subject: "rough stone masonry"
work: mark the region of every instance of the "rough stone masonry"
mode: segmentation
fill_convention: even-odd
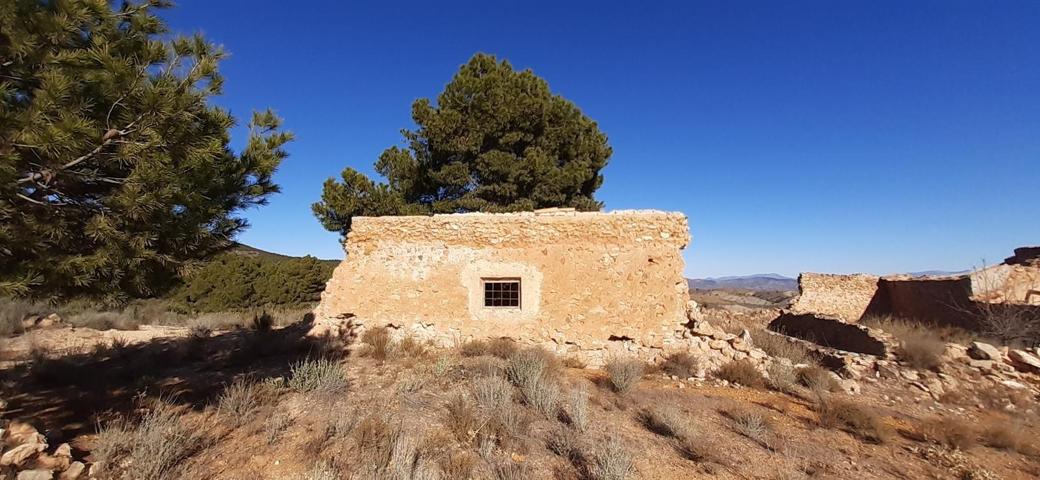
[[[533,212],[498,214],[474,213],[425,216],[356,217],[345,244],[347,255],[328,283],[316,313],[315,333],[349,334],[348,329],[382,326],[445,346],[474,338],[510,337],[526,343],[539,344],[561,353],[574,352],[595,364],[617,346],[631,351],[660,350],[682,341],[689,299],[681,250],[691,241],[686,217],[680,213],[643,210],[604,212],[577,212],[570,209],[552,209]]]

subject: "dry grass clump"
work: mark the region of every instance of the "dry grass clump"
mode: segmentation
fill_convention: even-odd
[[[923,423],[921,431],[925,439],[934,443],[958,450],[967,450],[975,446],[978,440],[978,435],[973,426],[961,418],[948,417],[946,418],[934,418]]]
[[[571,461],[580,458],[582,447],[580,435],[571,429],[563,428],[554,428],[549,434],[546,440],[546,446],[549,450],[558,455]]]
[[[476,379],[472,383],[472,387],[473,395],[479,407],[488,411],[492,411],[506,406],[512,403],[513,400],[514,388],[509,382],[502,378],[497,376],[489,376]]]
[[[1040,456],[1040,448],[1036,444],[1035,436],[1031,435],[1020,422],[1011,421],[1005,419],[991,420],[982,428],[981,434],[982,442],[991,447],[1020,453],[1025,455]]]
[[[588,392],[584,385],[579,385],[567,393],[564,410],[567,420],[572,427],[580,432],[584,432],[588,429],[589,419]]]
[[[753,345],[767,353],[770,356],[776,358],[785,358],[789,360],[794,364],[814,364],[815,360],[812,356],[810,351],[802,345],[794,341],[788,339],[781,335],[771,333],[763,329],[750,330]]]
[[[793,366],[789,364],[785,364],[777,361],[773,361],[767,366],[768,384],[771,389],[781,392],[788,393],[795,391],[795,385],[798,381],[798,376]]]
[[[525,384],[521,389],[523,396],[524,402],[542,414],[549,419],[554,419],[558,416],[561,398],[559,383],[544,376],[533,382]]]
[[[516,462],[508,459],[504,459],[492,464],[492,470],[496,480],[527,480],[532,478],[530,467],[526,463]]]
[[[813,391],[826,392],[837,392],[841,391],[841,384],[832,374],[830,370],[819,366],[814,366],[797,369],[796,372],[797,382]]]
[[[745,359],[746,360],[736,360],[725,363],[715,372],[715,376],[720,379],[733,383],[739,384],[750,388],[763,389],[766,385],[766,379],[753,363]]]
[[[852,401],[834,397],[819,395],[816,400],[814,407],[817,412],[821,426],[829,428],[840,428],[861,438],[877,443],[884,443],[892,438],[892,431],[882,420],[880,415],[870,407],[856,403]]]
[[[446,424],[448,428],[460,442],[467,443],[471,441],[479,428],[481,422],[476,408],[470,399],[462,394],[457,394],[452,396],[445,406],[447,411]]]
[[[639,421],[650,431],[666,437],[679,437],[684,436],[686,432],[685,425],[682,415],[675,407],[669,406],[655,406],[642,409],[638,416]]]
[[[696,375],[698,368],[698,359],[687,352],[677,352],[668,356],[661,365],[661,369],[669,375],[684,379],[692,377]]]
[[[505,362],[497,357],[485,356],[479,356],[472,358],[467,358],[463,360],[463,368],[467,377],[470,378],[488,376],[506,377],[505,366]]]
[[[360,353],[380,361],[385,360],[389,355],[391,348],[391,339],[389,331],[386,327],[376,327],[368,329],[363,333],[361,338],[362,342],[366,344],[367,348],[363,349]]]
[[[757,411],[747,408],[736,408],[726,412],[726,416],[733,422],[733,427],[736,432],[770,450],[778,450],[777,437],[773,426],[769,419]]]
[[[519,350],[515,341],[509,338],[502,337],[493,339],[476,339],[466,342],[459,346],[460,354],[466,357],[474,357],[488,355],[508,360]]]
[[[218,398],[217,405],[217,411],[235,423],[240,424],[244,422],[263,404],[271,398],[271,390],[267,384],[253,381],[240,379],[227,386]]]
[[[613,358],[606,363],[605,368],[611,385],[614,391],[618,393],[625,394],[634,388],[642,377],[645,370],[645,365],[642,361],[632,358]]]
[[[114,422],[99,431],[95,448],[91,452],[95,460],[95,465],[99,465],[105,478],[117,478],[149,480],[157,480],[166,478],[174,472],[178,464],[205,446],[205,439],[198,429],[184,424],[181,420],[179,411],[173,406],[160,402],[136,423],[125,421]],[[125,472],[119,471],[120,465],[130,465],[130,471]]]
[[[426,357],[429,353],[427,345],[409,336],[400,340],[393,348],[394,351],[399,353],[404,356],[421,358],[422,357]]]
[[[517,352],[510,356],[505,367],[505,372],[508,379],[515,385],[522,388],[526,385],[532,384],[538,382],[546,371],[552,368],[551,363],[552,363],[551,354],[541,349],[535,348],[529,348]]]
[[[631,477],[635,471],[632,461],[631,455],[618,440],[612,438],[596,448],[588,468],[589,477],[594,480],[624,480]]]
[[[945,343],[937,336],[924,330],[905,335],[900,344],[899,353],[902,358],[908,363],[915,368],[922,369],[937,369],[942,363],[942,356],[945,350]]]
[[[344,392],[348,387],[348,383],[340,364],[330,359],[322,358],[318,359],[305,359],[292,365],[288,382],[288,387],[298,393],[332,395]]]
[[[444,455],[440,456],[438,460],[438,465],[443,476],[440,478],[449,479],[466,479],[471,478],[474,469],[476,465],[476,460],[472,454],[464,451],[453,450]]]
[[[330,463],[323,461],[319,461],[307,472],[303,476],[303,480],[337,480],[341,478],[340,472]]]

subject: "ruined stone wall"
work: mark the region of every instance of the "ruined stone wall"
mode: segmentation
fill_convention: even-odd
[[[802,273],[799,277],[799,295],[789,309],[795,313],[818,313],[837,317],[847,322],[857,322],[874,300],[878,290],[878,276],[859,274],[846,275],[811,273]]]
[[[976,300],[985,302],[1030,305],[1040,305],[1040,263],[1025,263],[1021,264],[1001,264],[974,272],[970,275],[972,292]]]
[[[868,310],[866,314],[893,315],[903,318],[920,320],[942,325],[948,325],[971,329],[978,329],[978,319],[970,298],[971,294],[971,281],[967,276],[914,278],[907,276],[890,276],[879,279],[879,296]]]
[[[346,243],[347,258],[333,273],[315,313],[319,327],[349,316],[352,323],[366,326],[389,325],[445,345],[473,338],[506,336],[563,350],[603,350],[610,344],[631,339],[630,347],[660,348],[680,337],[688,298],[681,250],[690,240],[686,218],[683,214],[652,211],[585,212],[555,211],[550,213],[466,214],[399,217],[356,217]],[[483,306],[483,279],[518,278],[521,282],[521,308],[499,308]]]

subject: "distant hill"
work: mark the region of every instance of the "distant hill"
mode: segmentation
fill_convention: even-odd
[[[269,260],[285,260],[299,258],[303,257],[295,257],[267,251],[244,244],[239,243],[229,249],[227,253],[253,258],[257,258]],[[331,263],[338,266],[339,260],[319,259],[322,263]]]
[[[955,271],[931,270],[927,270],[929,271],[911,272],[907,275],[914,277],[922,277],[943,276],[947,276],[960,275],[965,274],[970,272],[969,270]]]
[[[731,289],[761,291],[783,291],[798,290],[798,285],[796,279],[776,274],[756,274],[744,276],[732,276],[698,279],[687,279],[690,289],[706,290]]]

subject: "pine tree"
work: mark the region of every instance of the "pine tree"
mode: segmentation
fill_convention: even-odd
[[[321,200],[311,208],[327,230],[348,234],[353,216],[398,215],[484,211],[497,212],[568,206],[584,210],[599,210],[603,205],[592,197],[604,179],[600,173],[612,153],[604,133],[571,102],[551,92],[547,82],[529,70],[515,71],[509,63],[485,54],[477,54],[457,72],[433,105],[429,99],[419,99],[412,104],[412,116],[419,129],[402,131],[408,148],[391,147],[383,151],[374,167],[388,182],[379,184],[349,166],[342,173],[341,183],[331,178],[324,183]]]
[[[247,147],[239,153],[229,148],[229,130],[236,122],[229,112],[208,104],[208,98],[221,92],[222,80],[217,67],[225,52],[201,36],[171,38],[156,11],[169,6],[168,1],[124,2],[117,9],[105,0],[65,0],[43,1],[0,0],[0,275],[0,293],[57,296],[86,295],[117,301],[128,297],[154,295],[170,285],[183,263],[222,251],[248,223],[236,214],[244,208],[262,204],[279,189],[270,178],[286,155],[283,145],[293,137],[280,129],[281,120],[270,111],[253,113]]]

